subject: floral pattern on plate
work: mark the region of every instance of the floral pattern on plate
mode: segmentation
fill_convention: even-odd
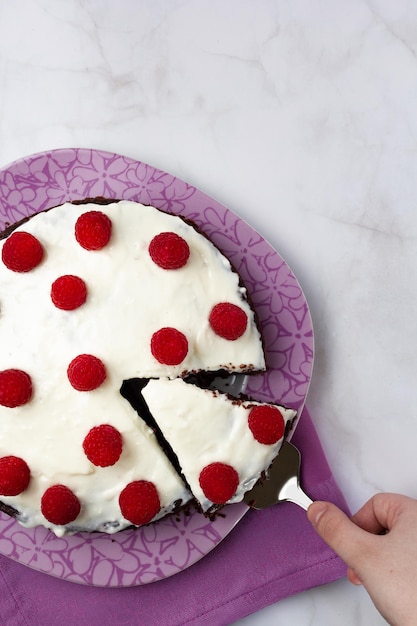
[[[259,401],[279,401],[301,412],[310,382],[314,350],[313,329],[307,302],[295,276],[280,255],[255,231],[231,211],[184,181],[142,162],[112,153],[81,148],[53,150],[21,159],[0,170],[0,230],[24,218],[67,201],[102,196],[109,198],[134,200],[193,220],[211,239],[228,258],[242,277],[259,319],[264,338],[267,364],[267,372],[247,377],[246,393]],[[185,569],[209,553],[233,528],[248,510],[244,504],[227,506],[213,522],[196,512],[169,516],[149,526],[110,535],[81,533],[60,538],[42,527],[27,529],[5,514],[0,513],[0,553],[37,570],[78,583],[110,587],[142,585],[171,576]]]

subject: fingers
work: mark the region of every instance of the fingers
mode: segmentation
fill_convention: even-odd
[[[348,565],[347,575],[349,580],[355,584],[362,584],[362,579],[370,570],[375,569],[375,564],[384,555],[381,551],[380,534],[393,531],[392,537],[410,536],[409,528],[413,529],[413,541],[416,535],[415,524],[417,517],[417,501],[411,498],[397,494],[380,493],[374,496],[350,519],[336,506],[328,502],[315,502],[311,504],[307,512],[308,518],[316,531],[322,538]]]
[[[387,530],[387,524],[386,516],[378,512],[380,507],[379,507],[375,496],[368,501],[350,518],[354,523],[365,531],[375,534],[380,534],[386,530]]]
[[[350,582],[355,585],[362,585],[362,581],[361,580],[354,570],[350,567],[348,567],[347,572],[347,577]]]
[[[391,530],[403,514],[406,509],[413,508],[413,514],[417,513],[416,502],[412,499],[403,495],[387,493],[379,493],[366,502],[364,506],[352,517],[352,521],[363,529],[374,534],[379,534],[387,530]]]
[[[307,515],[309,520],[316,531],[329,546],[351,567],[361,560],[369,545],[374,538],[350,520],[339,508],[332,504],[327,502],[315,502],[308,508]]]

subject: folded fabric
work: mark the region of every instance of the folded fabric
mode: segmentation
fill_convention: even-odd
[[[343,577],[347,567],[320,539],[312,529],[303,510],[293,504],[283,503],[262,511],[249,511],[230,534],[211,552],[189,568],[169,578],[146,585],[124,588],[100,588],[75,584],[41,573],[4,557],[0,557],[0,614],[2,623],[12,626],[72,626],[77,624],[124,626],[216,626],[227,625],[283,598]],[[304,410],[292,441],[302,452],[302,486],[313,499],[324,499],[332,501],[347,511],[346,502],[333,477],[308,411]]]

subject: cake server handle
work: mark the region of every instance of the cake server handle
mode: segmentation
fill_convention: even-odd
[[[312,504],[313,500],[304,492],[300,485],[300,474],[301,456],[299,451],[294,445],[287,441],[284,441],[279,453],[269,468],[267,478],[259,482],[250,490],[245,494],[244,499],[245,503],[249,506],[256,509],[263,509],[280,502],[289,501],[296,504],[305,510]]]

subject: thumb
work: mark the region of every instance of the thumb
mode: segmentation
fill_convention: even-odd
[[[355,524],[336,506],[331,503],[327,502],[316,501],[308,507],[307,515],[310,522],[317,533],[349,566],[355,567],[358,560],[360,561],[365,551],[366,541],[369,541],[369,535]]]

